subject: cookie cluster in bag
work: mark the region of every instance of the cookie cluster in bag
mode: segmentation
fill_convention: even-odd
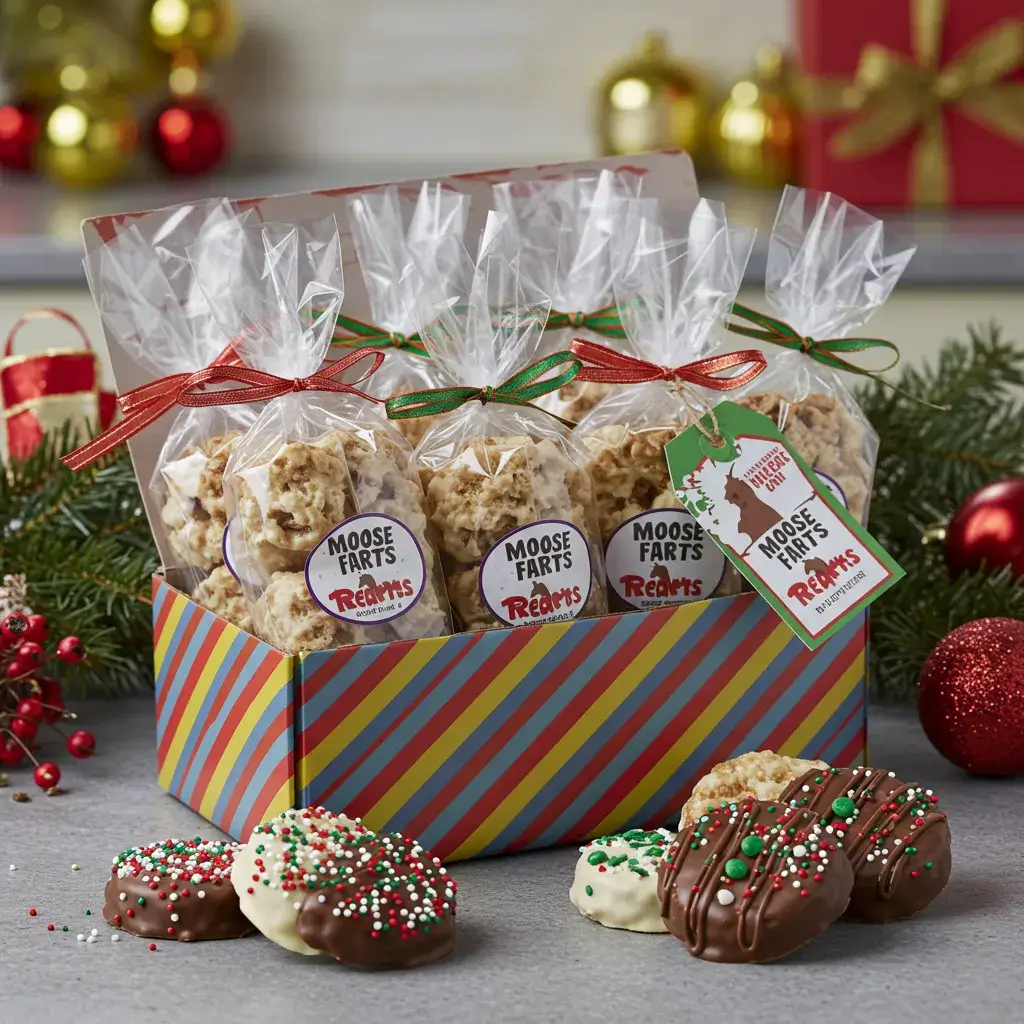
[[[228,201],[216,200],[157,212],[133,220],[86,261],[87,277],[101,317],[122,348],[143,368],[161,378],[190,374],[211,364],[238,361],[227,335],[213,316],[186,253],[186,243],[208,236],[232,221],[236,215]],[[161,449],[150,486],[158,496],[160,524],[190,592],[199,603],[247,630],[252,622],[238,583],[224,564],[223,546],[227,517],[223,485],[224,470],[236,444],[256,418],[254,410],[241,404],[180,409]]]
[[[234,569],[242,582],[256,633],[283,651],[325,650],[355,644],[442,635],[448,632],[447,613],[423,509],[422,493],[409,445],[376,410],[373,400],[356,386],[340,380],[346,370],[368,363],[372,372],[384,357],[369,350],[357,351],[317,374],[328,348],[343,295],[340,240],[334,219],[307,225],[255,223],[241,217],[189,249],[211,307],[246,363],[283,385],[234,448],[224,478],[229,515],[235,518],[242,549],[234,548]]]
[[[530,402],[570,381],[580,364],[565,352],[534,363],[550,299],[523,270],[508,218],[491,212],[476,261],[454,237],[436,248],[434,269],[421,262],[419,269],[431,287],[424,313],[424,340],[448,387],[392,399],[387,406],[392,418],[451,410],[430,426],[415,453],[425,488],[426,512],[437,534],[451,604],[458,627],[469,630],[567,620],[606,611],[602,557],[585,454],[562,423]]]

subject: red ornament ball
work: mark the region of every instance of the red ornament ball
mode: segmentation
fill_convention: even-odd
[[[36,721],[27,718],[15,717],[10,721],[9,728],[12,733],[24,743],[31,743],[36,738],[38,731],[38,725]]]
[[[1013,775],[1024,771],[1024,622],[1003,617],[975,620],[955,629],[940,642],[926,660],[919,677],[917,699],[920,721],[931,743],[952,763],[976,775]]]
[[[150,134],[152,147],[155,157],[169,172],[180,177],[200,175],[211,171],[221,162],[229,147],[229,127],[225,115],[219,106],[210,100],[201,96],[173,97],[157,111]]]
[[[7,170],[30,171],[34,168],[36,143],[39,136],[39,119],[34,106],[29,103],[21,102],[0,106],[0,166]]]
[[[22,718],[37,722],[43,719],[44,713],[43,701],[36,697],[28,697],[19,702],[16,708],[16,714]]]
[[[28,628],[25,634],[25,639],[41,644],[47,640],[50,632],[48,623],[45,617],[37,614],[28,615]]]
[[[7,642],[14,643],[27,639],[26,634],[29,628],[28,618],[23,614],[16,612],[6,616],[0,624],[0,633]]]
[[[59,644],[57,650],[58,658],[64,662],[73,664],[81,662],[85,657],[86,653],[83,643],[76,637],[70,636],[62,639]]]
[[[37,786],[45,790],[50,788],[59,784],[61,777],[61,772],[57,765],[50,762],[42,762],[36,766],[33,776],[34,781]]]
[[[0,736],[0,765],[11,767],[17,765],[25,757],[25,752],[23,748],[17,741],[10,737]]]
[[[77,730],[68,738],[67,745],[67,749],[72,756],[81,759],[87,758],[93,755],[95,751],[96,743],[95,737],[89,732],[85,730]]]
[[[951,573],[955,576],[984,568],[992,572],[1011,565],[1014,577],[1024,577],[1024,478],[1014,478],[990,484],[971,494],[958,509],[946,530],[946,557]]]

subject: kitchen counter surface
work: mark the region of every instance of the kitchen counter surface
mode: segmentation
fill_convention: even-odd
[[[152,701],[139,699],[117,704],[90,703],[80,708],[83,725],[97,733],[100,754],[85,763],[60,757],[68,791],[57,799],[38,795],[25,772],[10,772],[11,789],[0,790],[0,1019],[11,1024],[104,1024],[129,1017],[152,1024],[199,1022],[365,1021],[392,1024],[567,1024],[628,1019],[708,1023],[842,1019],[853,1024],[1019,1020],[1024,987],[1020,956],[1024,903],[1015,862],[1020,849],[1024,780],[970,778],[942,759],[926,742],[912,712],[873,708],[870,734],[873,763],[936,789],[949,816],[954,837],[954,869],[948,890],[915,919],[883,927],[836,923],[822,937],[787,959],[768,966],[722,966],[693,960],[675,938],[609,931],[579,916],[567,896],[577,852],[567,849],[452,865],[460,887],[458,948],[452,960],[408,973],[365,974],[287,952],[260,938],[182,946],[163,941],[150,953],[145,941],[126,935],[115,945],[98,911],[111,858],[129,845],[175,836],[211,835],[216,831],[156,787]],[[31,803],[13,804],[10,794],[19,789],[34,790]],[[97,943],[75,941],[97,927]]]
[[[6,178],[0,181],[0,285],[84,286],[79,227],[83,219],[104,214],[143,210],[209,196],[241,198],[439,175],[453,170],[474,170],[480,167],[452,168],[423,160],[401,164],[363,163],[238,174],[187,181],[151,181],[89,193],[62,192],[37,182]],[[1024,284],[1024,211],[905,213],[885,213],[887,237],[893,249],[916,244],[919,250],[902,278],[904,284],[926,286],[1003,286]],[[733,216],[758,228],[759,233],[747,275],[747,284],[763,282],[767,241],[779,194],[741,190],[711,182],[704,188],[707,196],[726,201]]]

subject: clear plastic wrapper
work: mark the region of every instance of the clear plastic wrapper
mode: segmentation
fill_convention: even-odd
[[[270,400],[234,449],[225,474],[228,508],[242,542],[232,550],[257,635],[289,653],[447,634],[448,614],[410,446],[370,400],[359,395],[296,389]],[[315,375],[328,350],[344,295],[338,225],[331,219],[307,225],[231,222],[189,251],[217,320],[233,335],[237,349],[247,365],[290,381]]]
[[[645,608],[740,592],[740,578],[716,546],[684,511],[673,491],[663,446],[724,395],[669,380],[617,385],[577,426],[573,436],[587,449],[601,539],[605,546],[612,607]],[[718,330],[738,291],[753,242],[754,231],[728,224],[723,205],[702,200],[689,218],[663,208],[656,200],[630,200],[614,291],[633,356],[659,367],[675,368],[710,356],[721,344],[722,332]]]
[[[402,340],[418,336],[420,295],[424,283],[410,252],[415,249],[423,260],[436,266],[432,253],[441,240],[449,236],[461,239],[464,233],[469,204],[467,196],[434,182],[424,182],[414,204],[404,200],[395,186],[362,192],[348,199],[349,223],[367,292],[373,324],[391,333],[398,341],[370,383],[370,391],[381,399],[438,386],[438,375],[426,354],[417,354],[416,346],[403,347]],[[395,426],[415,447],[431,422],[428,416],[395,422]]]
[[[125,351],[156,378],[197,371],[211,365],[229,347],[230,337],[215,320],[187,257],[187,248],[235,218],[229,202],[217,200],[162,210],[131,221],[86,261],[87,277],[102,319]],[[159,455],[150,487],[159,496],[160,522],[184,582],[198,602],[245,629],[251,629],[239,586],[223,564],[223,541],[227,518],[223,488],[223,471],[235,445],[255,420],[255,411],[243,405],[182,409],[175,417]]]
[[[427,513],[436,530],[456,625],[471,630],[566,620],[607,611],[602,559],[585,453],[556,418],[536,406],[509,404],[472,400],[433,422],[415,452],[425,487]],[[446,386],[495,389],[535,362],[550,301],[521,271],[515,233],[503,214],[490,213],[475,264],[463,245],[451,240],[435,249],[436,274],[420,262],[431,300],[423,310],[423,334]],[[439,284],[445,280],[458,285],[453,289]]]
[[[615,245],[621,241],[628,198],[636,198],[639,178],[621,176],[607,170],[596,177],[510,181],[493,187],[496,209],[509,216],[519,237],[524,270],[551,296],[551,317],[540,348],[544,353],[566,350],[574,338],[585,338],[613,348],[624,348],[622,329],[615,330],[613,283]],[[610,392],[612,385],[574,380],[557,392],[543,398],[538,404],[576,422]],[[591,328],[602,322],[610,325],[605,331]],[[565,327],[551,326],[569,320]]]
[[[768,311],[806,337],[819,340],[844,338],[859,330],[888,297],[912,257],[914,249],[885,255],[883,223],[832,194],[787,187],[784,192],[769,243],[766,277],[766,300]],[[879,439],[838,373],[804,353],[765,346],[769,368],[734,400],[772,418],[799,454],[829,483],[857,519],[867,523]]]

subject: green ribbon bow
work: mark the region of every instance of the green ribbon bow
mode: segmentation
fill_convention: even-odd
[[[490,402],[509,405],[537,407],[531,404],[534,399],[562,388],[575,378],[582,369],[583,363],[571,353],[566,351],[552,354],[532,364],[495,387],[452,387],[422,390],[393,397],[384,402],[388,417],[393,420],[437,415],[453,411],[470,401]],[[566,368],[554,376],[545,376],[562,365]],[[553,413],[548,413],[569,426],[575,425]]]
[[[545,326],[545,330],[583,329],[607,338],[625,339],[626,335],[616,304],[612,304],[589,313],[550,311]]]
[[[800,335],[795,329],[783,321],[758,312],[735,302],[731,312],[755,325],[750,327],[730,321],[725,324],[729,331],[747,337],[776,344],[792,350],[804,352],[813,359],[833,369],[844,370],[878,379],[877,375],[890,369],[898,363],[900,355],[897,345],[885,339],[861,337],[818,340]],[[888,349],[893,355],[892,361],[886,365],[872,370],[861,367],[843,357],[842,353],[855,353],[872,349]]]
[[[389,331],[384,328],[349,316],[339,315],[332,343],[346,348],[355,349],[367,347],[382,348],[390,348],[411,353],[429,359],[429,354],[418,332],[407,335]]]

